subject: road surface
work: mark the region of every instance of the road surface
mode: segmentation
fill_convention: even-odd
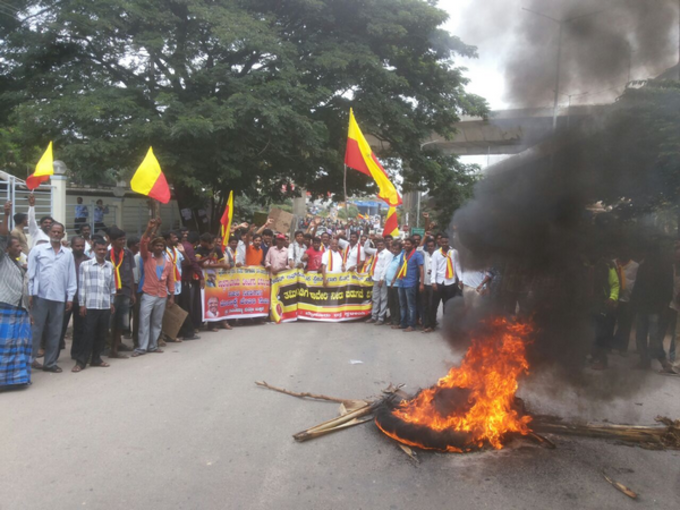
[[[344,324],[296,323],[243,327],[217,333],[202,333],[202,340],[168,345],[166,353],[125,360],[111,360],[111,367],[70,374],[71,360],[62,360],[63,374],[36,373],[30,389],[0,393],[0,510],[31,509],[241,509],[245,510],[356,509],[570,509],[680,508],[680,452],[643,450],[600,440],[553,437],[559,448],[548,450],[520,441],[503,450],[464,455],[423,453],[417,466],[371,423],[298,445],[290,435],[337,415],[337,404],[300,400],[257,387],[253,381],[260,380],[299,391],[309,391],[350,398],[375,396],[390,383],[405,383],[407,392],[434,383],[461,355],[450,351],[438,335],[410,334],[360,323]],[[537,392],[538,383],[522,385],[521,394],[535,410],[596,420],[650,424],[658,413],[680,419],[680,378],[653,376],[634,397],[605,403],[589,403],[575,393],[547,394]],[[604,481],[602,469],[640,494],[640,502],[632,501]]]

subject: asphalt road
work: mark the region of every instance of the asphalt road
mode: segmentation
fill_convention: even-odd
[[[255,379],[294,389],[351,398],[375,396],[390,383],[405,383],[407,392],[433,383],[461,356],[450,352],[438,335],[408,334],[362,324],[297,323],[236,328],[229,332],[203,333],[201,340],[169,345],[164,354],[111,362],[110,369],[88,369],[79,374],[70,374],[71,362],[62,360],[63,374],[35,373],[33,386],[24,390],[0,393],[0,509],[278,509],[478,509],[575,509],[680,508],[680,452],[643,450],[600,440],[554,437],[559,448],[550,451],[520,440],[502,450],[465,455],[422,453],[417,466],[371,423],[302,444],[295,443],[290,435],[337,415],[337,404],[301,400],[256,387]],[[591,404],[572,390],[558,395],[537,392],[538,382],[523,385],[521,394],[537,412],[556,412],[565,416],[649,425],[658,413],[680,419],[680,378],[653,375],[633,397]],[[641,494],[636,503],[617,491],[601,477],[604,467],[611,476]]]

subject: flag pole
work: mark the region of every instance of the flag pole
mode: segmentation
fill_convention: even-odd
[[[347,200],[347,166],[348,165],[344,164],[344,181],[343,179],[344,194],[345,210],[347,218],[347,221],[349,221],[348,203]]]

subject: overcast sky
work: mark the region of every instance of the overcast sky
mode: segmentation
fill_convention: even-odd
[[[505,91],[502,68],[503,53],[499,48],[480,40],[475,40],[474,30],[470,28],[473,24],[469,18],[474,15],[474,0],[439,0],[439,7],[448,12],[450,17],[446,27],[449,32],[460,37],[465,43],[479,46],[479,59],[460,59],[460,65],[468,68],[467,76],[471,79],[469,90],[486,98],[494,109],[506,106],[503,100]],[[508,1],[510,9],[514,2]]]

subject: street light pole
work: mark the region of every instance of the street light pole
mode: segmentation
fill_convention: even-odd
[[[420,221],[420,212],[421,198],[421,194],[420,190],[417,190],[417,196],[416,219],[416,228],[421,228],[419,227]],[[435,140],[423,143],[420,145],[420,149],[421,149],[427,145],[438,143],[441,140]]]
[[[600,10],[586,14],[563,19],[557,19],[543,13],[527,8],[522,8],[522,10],[526,11],[538,16],[549,20],[555,23],[559,26],[556,71],[555,92],[553,110],[553,132],[555,132],[557,127],[557,116],[560,91],[561,63],[562,41],[562,37],[564,25],[578,19],[595,15],[604,11],[605,9]]]
[[[556,72],[555,91],[553,111],[553,123],[552,127],[554,132],[557,127],[557,119],[558,105],[560,90],[560,82],[561,60],[561,55],[562,37],[564,24],[563,20],[559,22],[558,42],[557,57]]]

